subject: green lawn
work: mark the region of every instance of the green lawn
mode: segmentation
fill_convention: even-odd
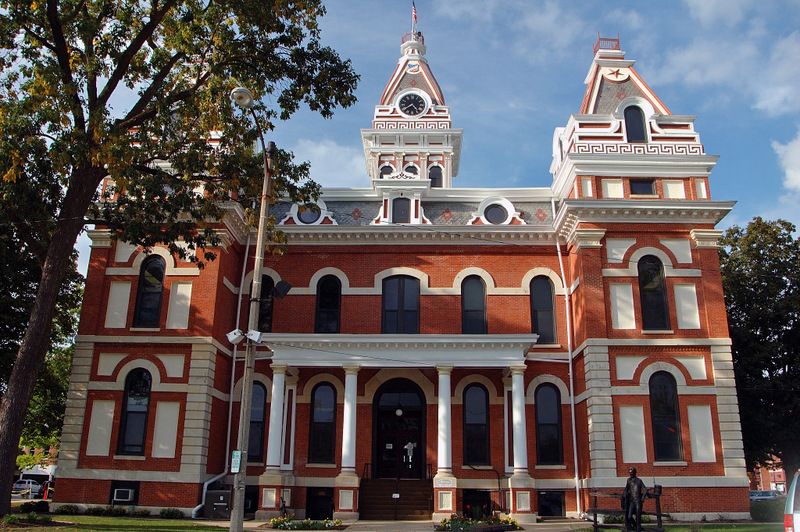
[[[754,523],[745,522],[741,523],[696,523],[664,524],[665,532],[783,532],[784,528],[782,523]],[[587,532],[593,530],[591,526],[574,531],[575,532]]]
[[[53,521],[68,523],[68,525],[62,526],[32,527],[28,526],[19,530],[30,531],[45,531],[49,532],[62,531],[76,531],[119,532],[135,532],[143,529],[149,532],[212,531],[218,532],[225,529],[217,527],[206,525],[201,522],[190,520],[169,520],[154,518],[127,518],[75,515],[60,515],[52,515]]]

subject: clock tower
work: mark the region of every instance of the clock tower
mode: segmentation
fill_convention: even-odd
[[[367,169],[373,188],[384,196],[384,208],[374,223],[427,223],[419,202],[423,197],[435,196],[438,189],[446,189],[452,187],[452,180],[458,173],[462,134],[462,130],[452,128],[449,108],[445,103],[441,89],[424,57],[426,50],[422,33],[417,31],[404,35],[401,46],[401,56],[375,110],[372,128],[361,130]],[[394,199],[402,197],[414,203],[408,205],[409,214],[393,212]]]

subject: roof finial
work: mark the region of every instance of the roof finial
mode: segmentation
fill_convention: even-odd
[[[616,39],[610,38],[604,38],[600,37],[600,33],[598,31],[598,39],[596,43],[593,48],[595,56],[599,50],[620,50],[620,44],[619,31]]]

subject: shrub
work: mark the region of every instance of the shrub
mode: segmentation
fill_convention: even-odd
[[[23,503],[22,503],[18,508],[19,513],[26,513],[33,512],[35,509],[35,502],[31,501]]]
[[[275,529],[286,530],[326,530],[334,527],[338,527],[342,525],[342,521],[338,519],[333,520],[327,519],[320,521],[313,521],[309,519],[302,520],[300,521],[294,520],[294,514],[286,516],[274,518],[270,520],[271,527]]]
[[[783,522],[785,499],[769,499],[771,500],[752,501],[750,507],[750,515],[755,522]]]
[[[19,522],[20,518],[16,515],[10,514],[8,514],[3,517],[3,523],[6,524],[16,524]]]
[[[130,512],[130,516],[139,518],[143,517],[148,517],[151,513],[149,509],[143,508],[136,508]]]
[[[23,503],[19,506],[19,513],[28,513],[32,512],[43,513],[49,513],[49,503],[46,501],[39,500],[41,501],[31,501]]]
[[[55,511],[56,513],[64,515],[76,515],[79,513],[79,509],[77,505],[72,505],[68,504],[64,505],[58,507]]]
[[[127,511],[124,507],[116,506],[109,506],[104,509],[103,515],[107,516],[118,517],[129,515]]]
[[[87,507],[85,512],[87,514],[85,515],[100,516],[104,515],[106,508],[101,506],[93,506],[91,507]]]
[[[176,508],[162,508],[159,513],[160,517],[167,519],[182,519],[185,517],[182,511]]]

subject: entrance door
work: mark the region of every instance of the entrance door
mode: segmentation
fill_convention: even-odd
[[[425,405],[424,397],[416,384],[406,379],[393,379],[384,384],[376,394],[374,406],[375,412],[375,447],[373,451],[373,460],[376,478],[399,478],[422,479],[425,471],[424,417]]]

